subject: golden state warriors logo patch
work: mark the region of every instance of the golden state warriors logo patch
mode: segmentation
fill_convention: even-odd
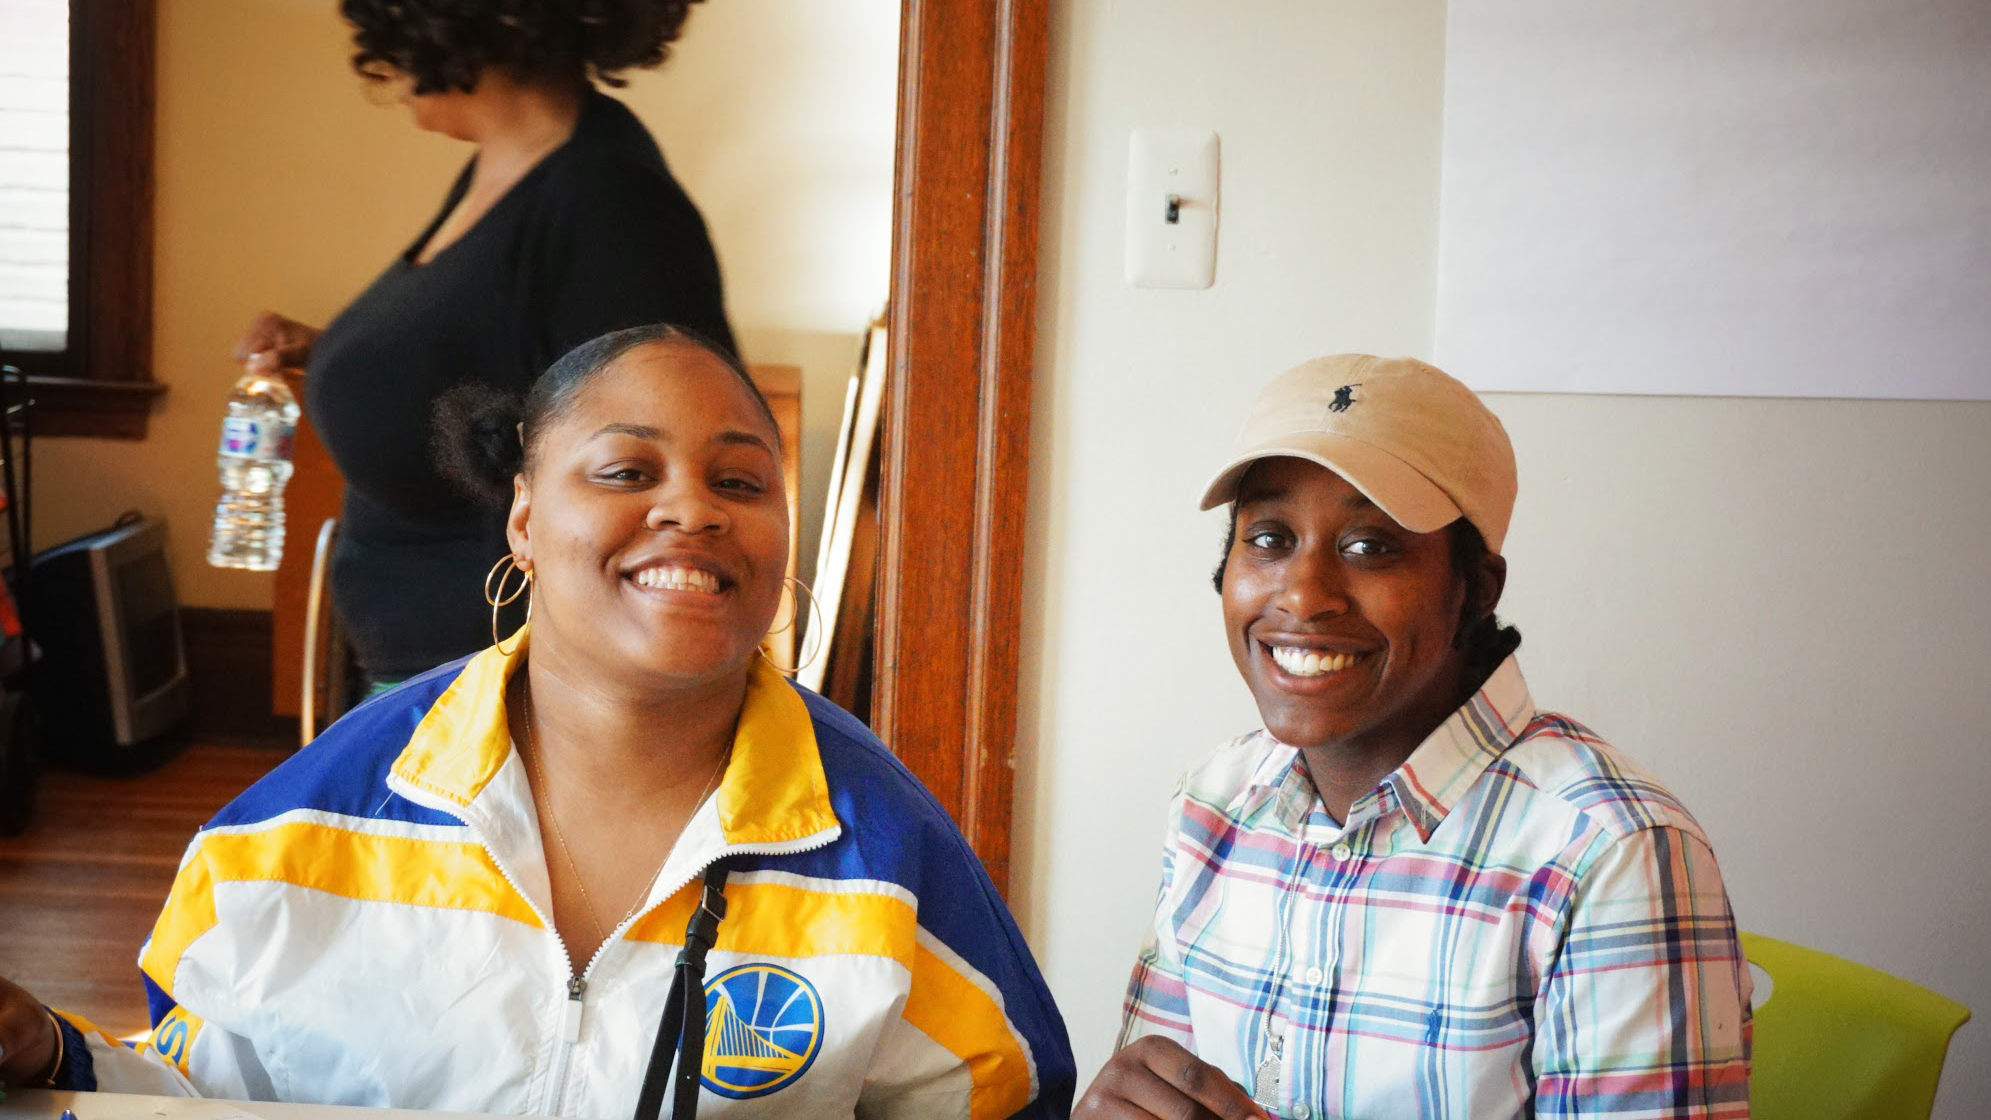
[[[770,963],[734,966],[706,983],[707,1023],[702,1082],[706,1089],[733,1099],[747,1099],[772,1093],[800,1079],[820,1051],[824,1033],[824,1015],[821,999],[811,983],[791,970]]]

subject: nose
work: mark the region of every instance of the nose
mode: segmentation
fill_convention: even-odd
[[[730,518],[724,506],[716,500],[701,480],[674,475],[656,486],[645,520],[646,527],[653,530],[675,529],[683,533],[722,532],[730,526]]]
[[[1350,608],[1344,569],[1338,552],[1328,545],[1306,545],[1296,550],[1279,569],[1281,581],[1273,602],[1277,608],[1301,621],[1345,614]]]

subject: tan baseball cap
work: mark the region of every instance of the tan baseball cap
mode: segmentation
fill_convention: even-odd
[[[1516,470],[1511,445],[1501,423],[1469,388],[1435,367],[1415,359],[1340,354],[1311,360],[1274,378],[1258,395],[1240,432],[1234,455],[1205,489],[1200,507],[1206,511],[1233,500],[1239,483],[1251,464],[1263,458],[1289,456],[1312,461],[1337,473],[1410,532],[1433,532],[1463,516],[1480,530],[1490,551],[1500,553],[1516,496]]]

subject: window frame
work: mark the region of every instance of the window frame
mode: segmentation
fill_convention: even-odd
[[[156,15],[154,0],[70,0],[70,243],[67,347],[61,351],[0,350],[0,362],[17,366],[28,375],[35,435],[144,439],[149,415],[166,389],[151,377],[152,237]]]

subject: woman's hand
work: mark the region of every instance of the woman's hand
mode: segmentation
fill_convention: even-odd
[[[233,348],[233,358],[255,372],[274,373],[286,370],[300,371],[304,369],[320,333],[319,329],[266,310],[255,317]]]
[[[25,990],[5,979],[0,977],[0,1084],[17,1085],[40,1082],[49,1076],[57,1054],[58,1038],[56,1028],[42,1004]]]
[[[1074,1120],[1268,1120],[1270,1116],[1218,1068],[1202,1061],[1174,1041],[1151,1036],[1134,1041],[1116,1053],[1106,1064],[1072,1113]]]

